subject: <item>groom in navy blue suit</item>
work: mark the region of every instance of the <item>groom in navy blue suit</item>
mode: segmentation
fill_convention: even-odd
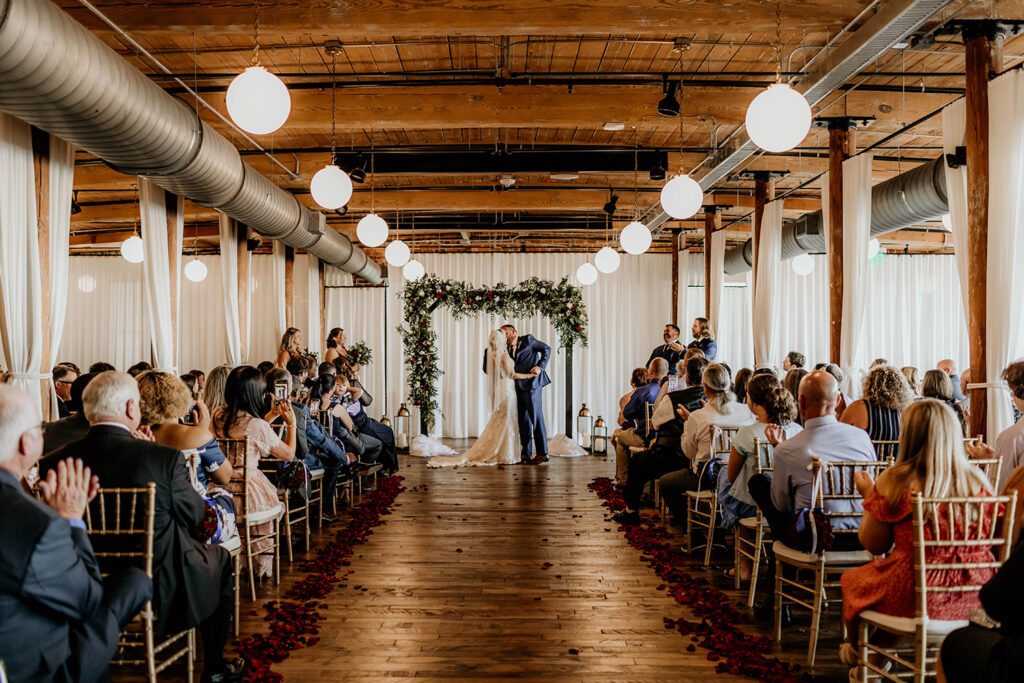
[[[508,343],[508,351],[514,362],[515,373],[532,374],[532,378],[515,380],[515,386],[522,461],[528,464],[539,464],[548,461],[546,428],[542,410],[541,390],[551,382],[545,370],[551,351],[549,346],[528,334],[520,337],[514,326],[507,324],[500,328],[505,332]],[[531,458],[531,452],[535,442],[537,455]]]

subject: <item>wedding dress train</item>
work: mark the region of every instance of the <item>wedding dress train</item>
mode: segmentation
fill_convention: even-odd
[[[463,455],[429,458],[427,466],[433,468],[464,466],[488,466],[520,463],[520,445],[518,429],[517,405],[513,378],[513,364],[505,349],[505,337],[501,331],[494,331],[491,336],[488,352],[488,375],[490,380],[493,411],[492,415],[476,442]]]

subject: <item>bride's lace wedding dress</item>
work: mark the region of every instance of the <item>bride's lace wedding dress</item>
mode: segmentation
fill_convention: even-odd
[[[521,446],[519,442],[517,408],[513,376],[514,371],[512,358],[506,353],[504,332],[497,330],[492,333],[488,348],[488,377],[490,381],[493,414],[477,440],[466,452],[457,456],[429,458],[427,467],[436,468],[471,465],[480,466],[519,463]]]

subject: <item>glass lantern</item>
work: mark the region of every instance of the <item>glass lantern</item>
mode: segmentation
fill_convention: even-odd
[[[396,446],[401,449],[409,449],[411,430],[411,415],[405,403],[403,402],[395,416],[394,432],[396,441]]]
[[[383,425],[387,426],[391,426],[391,422],[387,415],[385,414],[380,418],[379,422]]]
[[[609,442],[608,428],[602,416],[599,416],[594,424],[593,439],[593,447],[592,452],[603,456],[607,454]]]
[[[592,415],[585,402],[577,415],[576,433],[576,438],[578,445],[590,452],[593,452],[593,430],[594,420]]]

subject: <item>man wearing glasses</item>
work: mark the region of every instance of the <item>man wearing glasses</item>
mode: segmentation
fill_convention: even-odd
[[[67,404],[70,400],[70,394],[71,386],[78,376],[74,369],[64,365],[57,365],[52,370],[52,375],[54,384],[55,392],[58,398],[58,403],[59,417],[63,418],[69,416],[71,412]]]

